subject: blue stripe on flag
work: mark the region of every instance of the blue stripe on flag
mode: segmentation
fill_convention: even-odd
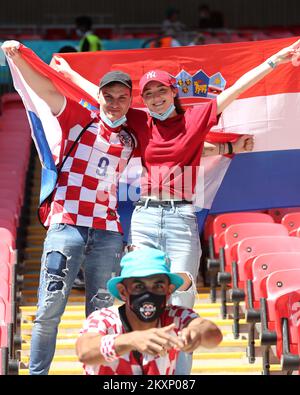
[[[40,160],[42,164],[41,188],[40,195],[40,203],[42,203],[52,192],[56,184],[57,178],[57,170],[47,141],[43,127],[41,121],[34,112],[28,111],[32,126],[32,130],[34,135],[35,141],[37,145],[40,156]]]
[[[300,159],[300,149],[295,150],[273,151],[236,155],[231,162],[221,185],[214,200],[210,213],[215,214],[223,212],[264,209],[279,207],[291,207],[300,205],[300,179],[299,175]]]

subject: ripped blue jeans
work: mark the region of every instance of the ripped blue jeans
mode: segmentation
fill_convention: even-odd
[[[32,333],[30,361],[29,370],[32,375],[47,375],[55,352],[57,329],[63,313],[74,281],[82,263],[85,272],[86,294],[86,316],[97,309],[113,305],[113,299],[108,292],[106,286],[107,282],[111,277],[113,272],[118,269],[123,247],[122,235],[116,232],[65,224],[54,224],[49,227],[44,244],[38,294],[38,309]]]

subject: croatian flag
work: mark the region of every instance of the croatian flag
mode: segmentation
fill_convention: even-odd
[[[204,170],[200,172],[198,194],[203,209],[199,215],[200,223],[208,212],[215,213],[283,207],[300,206],[300,179],[298,172],[300,161],[300,68],[290,63],[278,66],[274,71],[232,103],[224,112],[220,118],[219,123],[208,136],[208,141],[226,141],[231,134],[253,134],[255,138],[254,152],[235,155],[233,157],[221,156],[203,158],[201,164]],[[72,53],[62,55],[73,68],[96,85],[105,72],[112,70],[121,70],[130,74],[133,80],[133,107],[142,108],[143,104],[138,89],[138,81],[145,72],[154,69],[164,69],[176,77],[181,98],[185,105],[196,105],[213,98],[221,91],[231,86],[241,76],[281,49],[293,43],[297,38],[205,46],[112,51],[102,51],[94,53]],[[90,97],[42,62],[26,48],[21,47],[22,53],[39,71],[50,77],[63,94],[75,100],[97,105]],[[42,121],[42,113],[26,104],[28,109]],[[47,193],[43,183],[50,183],[48,177],[43,179],[41,200]],[[48,156],[49,152],[45,148],[42,154]],[[52,170],[44,159],[44,163],[48,170]],[[27,102],[27,97],[23,95],[23,100]],[[49,133],[45,132],[45,141]]]
[[[299,175],[300,161],[300,69],[295,62],[278,66],[275,70],[232,103],[223,113],[218,124],[212,131],[218,133],[208,135],[208,141],[221,141],[219,137],[228,133],[251,134],[255,136],[254,152],[238,154],[232,157],[224,156],[207,157],[200,160],[204,170],[200,171],[197,192],[198,199],[204,209],[197,214],[201,226],[208,212],[213,214],[228,212],[284,207],[300,206],[300,179]],[[133,107],[144,107],[138,89],[138,81],[145,72],[154,69],[166,70],[176,77],[180,96],[184,105],[195,104],[212,99],[218,92],[233,85],[236,80],[248,71],[257,66],[278,51],[296,41],[298,37],[294,38],[216,45],[122,51],[105,51],[85,54],[85,62],[82,55],[74,54],[63,55],[74,69],[97,85],[102,75],[109,70],[122,70],[129,73],[133,79]],[[191,86],[198,87],[198,93],[192,90]]]

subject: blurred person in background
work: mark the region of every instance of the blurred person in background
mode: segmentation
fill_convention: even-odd
[[[181,46],[180,39],[181,34],[185,31],[185,26],[179,19],[180,13],[178,9],[172,7],[167,10],[165,19],[162,23],[161,27],[161,31],[162,37],[160,37],[156,40],[154,42],[150,47],[176,47]]]
[[[201,29],[208,29],[212,27],[211,24],[211,11],[208,5],[204,4],[203,4],[198,7],[198,28]]]
[[[202,30],[203,29],[219,29],[224,27],[224,18],[222,12],[218,11],[211,11],[208,5],[204,4],[203,4],[198,7],[198,28]]]
[[[166,13],[166,18],[162,23],[161,28],[162,34],[167,35],[175,35],[185,30],[185,26],[179,19],[180,12],[178,9],[174,8],[169,8]]]
[[[93,33],[92,28],[92,20],[90,17],[86,16],[81,16],[76,18],[75,22],[76,26],[76,31],[77,35],[81,38],[79,45],[79,51],[82,52],[91,52],[98,51],[102,50],[102,44],[100,39],[97,35]]]

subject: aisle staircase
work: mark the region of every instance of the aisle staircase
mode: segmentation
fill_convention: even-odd
[[[239,339],[233,339],[231,327],[233,323],[231,319],[224,320],[220,318],[220,303],[210,304],[209,299],[209,290],[203,287],[199,287],[195,310],[202,316],[214,321],[223,331],[223,341],[217,348],[210,350],[200,348],[194,353],[193,368],[193,374],[201,375],[218,374],[256,374],[261,375],[261,356],[257,358],[255,364],[250,365],[246,355],[247,335],[242,333],[245,320],[241,320],[241,334]],[[38,202],[40,179],[40,164],[36,158],[31,198],[30,219],[27,231],[27,245],[24,251],[24,288],[22,292],[21,313],[21,330],[22,342],[20,375],[27,375],[32,327],[36,310],[38,281],[41,255],[45,231],[39,223],[36,214],[36,209]],[[75,352],[75,342],[84,319],[84,291],[72,290],[66,310],[60,323],[54,360],[51,366],[50,374],[63,375],[79,375],[84,374],[81,365],[78,361]],[[276,374],[280,369],[280,365],[271,365],[271,371]]]

